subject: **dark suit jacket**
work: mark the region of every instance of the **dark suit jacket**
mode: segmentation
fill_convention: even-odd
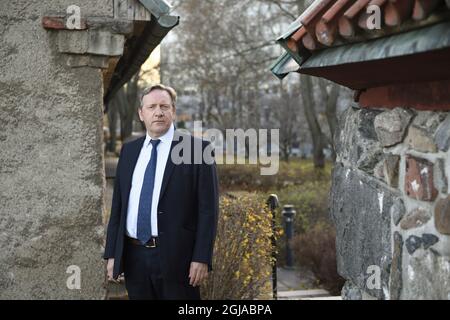
[[[190,265],[192,261],[208,264],[210,271],[212,267],[212,256],[218,216],[218,181],[215,163],[207,164],[202,160],[202,164],[194,164],[192,155],[191,164],[173,164],[170,154],[165,167],[157,211],[161,267],[165,279],[187,283]],[[133,172],[145,138],[145,136],[134,141],[124,144],[121,151],[116,173],[111,213],[107,231],[104,259],[115,258],[113,277],[117,278],[123,271],[122,257],[123,253],[128,204]],[[170,150],[185,139],[190,139],[192,151],[195,144],[200,144],[203,150],[210,144],[206,141],[175,131]]]

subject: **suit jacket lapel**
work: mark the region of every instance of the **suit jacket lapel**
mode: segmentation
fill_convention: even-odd
[[[132,178],[133,173],[139,156],[141,150],[146,137],[147,136],[143,136],[130,145],[129,156],[128,167],[125,173],[126,177],[127,194],[129,194],[131,188]]]
[[[171,157],[173,148],[180,142],[180,136],[179,131],[175,130],[173,139],[171,144],[170,149],[169,155],[167,160],[163,177],[160,193],[159,199],[160,201],[162,197],[169,181],[173,171],[175,165],[173,162]]]

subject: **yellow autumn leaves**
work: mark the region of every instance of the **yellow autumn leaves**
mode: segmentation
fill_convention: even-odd
[[[215,246],[213,266],[214,269],[202,290],[203,299],[254,299],[260,295],[270,280],[273,257],[272,238],[273,234],[272,225],[272,214],[265,204],[265,199],[255,193],[241,193],[233,195],[229,194],[221,197],[218,230]],[[281,235],[278,227],[275,236]]]

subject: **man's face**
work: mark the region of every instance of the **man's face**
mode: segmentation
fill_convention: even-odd
[[[153,138],[158,138],[167,132],[175,118],[175,108],[172,104],[172,101],[169,93],[163,90],[155,89],[143,97],[142,106],[139,110],[139,114],[140,120],[144,122],[148,133]]]

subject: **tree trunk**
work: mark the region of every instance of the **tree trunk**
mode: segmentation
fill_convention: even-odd
[[[137,84],[138,80],[138,74],[136,74],[127,84],[118,91],[115,97],[119,112],[120,116],[121,124],[121,138],[122,142],[132,135],[133,127],[133,122],[137,109],[139,101],[138,96],[138,88]]]
[[[323,168],[325,165],[325,156],[323,151],[324,145],[324,137],[317,119],[315,109],[315,105],[313,95],[313,89],[312,80],[310,76],[301,75],[300,83],[301,89],[301,94],[303,102],[305,117],[307,121],[311,136],[313,145],[313,160],[315,168]]]
[[[116,95],[117,103],[120,115],[120,131],[121,141],[124,142],[130,135],[131,137],[132,129],[132,117],[130,117],[129,106],[126,97],[125,89],[121,88],[117,93]]]

